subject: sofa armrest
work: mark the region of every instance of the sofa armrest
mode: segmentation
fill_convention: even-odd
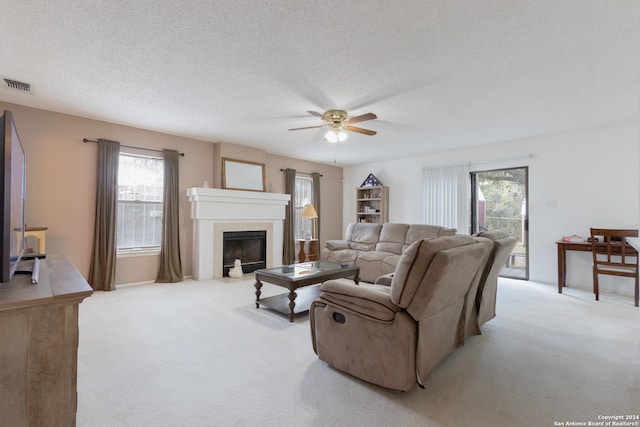
[[[381,276],[376,279],[375,284],[379,285],[390,286],[391,286],[392,281],[393,279],[394,273],[390,273]]]
[[[390,292],[384,287],[373,285],[356,285],[350,281],[336,280],[330,280],[323,283],[320,287],[321,292],[320,299],[337,306],[342,307],[363,316],[382,321],[390,321],[394,319],[395,314],[400,308],[391,302]]]
[[[325,247],[331,250],[349,249],[350,247],[349,242],[345,240],[329,240],[325,242]]]

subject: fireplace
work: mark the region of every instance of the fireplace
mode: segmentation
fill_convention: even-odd
[[[229,231],[223,232],[223,276],[227,276],[230,269],[234,267],[234,263],[236,259],[240,259],[242,267],[243,273],[249,273],[262,268],[266,268],[266,229],[259,231]]]
[[[283,223],[285,216],[285,209],[290,200],[290,195],[284,194],[249,191],[193,187],[186,190],[191,204],[191,217],[193,221],[193,278],[197,280],[218,279],[223,277],[223,232],[266,230],[266,268],[282,265],[283,241]]]

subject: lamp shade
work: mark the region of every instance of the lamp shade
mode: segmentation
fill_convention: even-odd
[[[303,218],[318,218],[317,212],[312,204],[307,204],[303,209],[300,215]]]
[[[347,135],[343,130],[339,129],[330,129],[325,135],[325,139],[331,143],[343,142],[343,141],[347,139]]]

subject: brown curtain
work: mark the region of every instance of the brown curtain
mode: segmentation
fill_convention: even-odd
[[[283,234],[283,264],[287,265],[295,263],[295,241],[294,230],[295,212],[294,208],[295,200],[295,187],[296,169],[285,169],[285,193],[291,195],[291,199],[286,207]]]
[[[313,200],[312,204],[314,205],[318,218],[314,221],[315,227],[315,231],[314,235],[318,240],[318,244],[320,248],[320,231],[321,207],[320,186],[320,182],[321,174],[316,172],[311,174],[312,178],[313,194]]]
[[[116,238],[117,184],[120,146],[119,142],[102,139],[98,139],[97,172],[97,181],[95,218],[94,241],[88,281],[94,290],[102,290],[106,291],[115,290]]]
[[[162,240],[160,260],[160,266],[156,282],[163,283],[173,283],[183,281],[181,258],[180,253],[179,230],[179,157],[178,151],[163,149],[164,157],[164,194],[163,211]]]

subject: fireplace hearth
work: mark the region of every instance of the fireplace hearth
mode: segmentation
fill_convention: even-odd
[[[242,267],[244,273],[249,273],[259,269],[266,268],[266,230],[258,231],[232,231],[223,233],[223,276],[228,276],[229,270],[234,267],[234,263],[236,259],[240,259]]]

